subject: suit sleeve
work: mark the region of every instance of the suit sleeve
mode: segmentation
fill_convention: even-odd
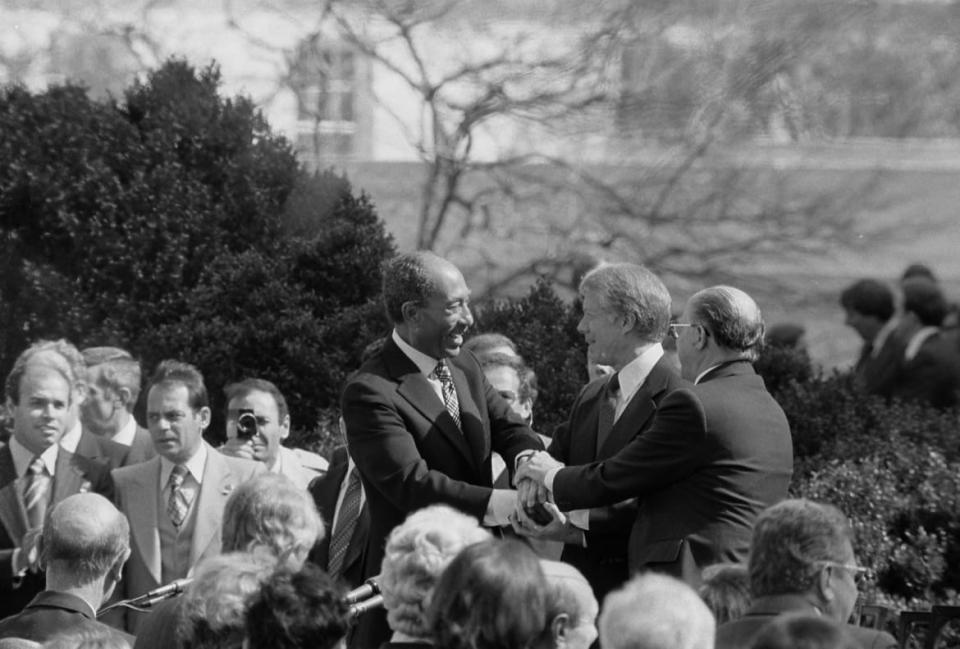
[[[482,519],[492,491],[490,487],[481,486],[454,479],[439,471],[430,469],[417,447],[416,441],[394,405],[377,389],[365,381],[354,379],[347,384],[342,399],[343,416],[346,423],[349,451],[366,482],[393,506],[403,511],[414,511],[432,504],[445,503]],[[497,440],[502,443],[511,442],[512,434],[509,428],[498,428]]]
[[[649,429],[630,442],[614,456],[604,461],[581,466],[563,468],[557,474],[553,483],[555,501],[561,510],[580,509],[612,504],[629,498],[638,497],[684,478],[699,466],[706,441],[706,420],[702,405],[690,389],[680,389],[664,398]]]

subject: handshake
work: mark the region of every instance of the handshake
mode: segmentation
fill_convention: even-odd
[[[513,511],[508,518],[510,524],[518,535],[547,540],[561,541],[566,543],[579,542],[582,535],[581,531],[572,525],[569,519],[551,500],[551,495],[546,485],[547,474],[565,466],[544,451],[536,452],[521,459],[514,478],[514,485],[516,489],[516,500]]]

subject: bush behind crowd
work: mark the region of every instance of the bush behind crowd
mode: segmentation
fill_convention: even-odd
[[[299,167],[289,143],[272,132],[248,99],[221,99],[216,67],[198,71],[174,59],[128,90],[122,101],[94,102],[81,87],[57,87],[35,94],[14,86],[0,91],[0,343],[0,369],[5,375],[17,353],[35,339],[67,337],[80,346],[116,345],[136,351],[146,368],[165,358],[182,358],[199,366],[212,386],[254,375],[277,382],[288,399],[296,431],[290,442],[326,454],[338,443],[336,401],[345,376],[358,365],[365,346],[388,331],[378,300],[381,262],[396,251],[370,201],[331,172],[309,175]],[[792,494],[835,504],[855,522],[859,559],[879,573],[873,598],[900,607],[956,602],[960,581],[960,474],[957,415],[862,395],[846,373],[824,374],[814,369],[803,351],[768,350],[757,366],[791,421],[797,462]],[[539,282],[525,298],[480,305],[475,332],[496,331],[511,337],[539,378],[534,428],[548,434],[562,420],[585,380],[585,342],[577,332],[578,306],[564,303],[547,283]],[[222,394],[214,390],[213,412],[222,417]],[[211,431],[223,431],[222,419],[214,420]]]

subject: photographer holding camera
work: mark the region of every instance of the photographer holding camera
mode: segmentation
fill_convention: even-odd
[[[226,386],[224,390],[227,399],[226,442],[219,450],[224,454],[264,463],[269,471],[282,474],[291,479],[296,485],[305,489],[314,478],[325,473],[329,464],[322,456],[299,449],[292,449],[282,446],[282,441],[288,437],[290,432],[290,417],[285,398],[273,382],[261,379],[246,379]]]

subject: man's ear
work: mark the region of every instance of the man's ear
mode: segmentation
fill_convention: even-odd
[[[701,325],[694,327],[697,333],[697,337],[695,341],[695,348],[698,350],[702,350],[706,348],[708,341],[709,335],[706,328]]]
[[[407,301],[402,304],[401,309],[401,313],[403,317],[403,322],[407,323],[415,321],[419,314],[419,305],[414,301]]]
[[[565,613],[560,613],[551,621],[551,633],[556,647],[561,647],[566,646],[567,638],[567,633],[570,627],[570,620],[569,615]]]
[[[832,569],[828,566],[824,566],[818,573],[816,579],[816,586],[818,599],[825,603],[831,603],[836,595],[831,582]]]
[[[201,431],[203,431],[209,426],[211,419],[211,411],[209,407],[203,406],[198,412],[200,419],[201,427]]]
[[[628,314],[621,317],[619,321],[619,324],[623,333],[628,333],[634,329],[636,325],[636,316],[633,314]]]
[[[132,405],[132,393],[130,389],[125,387],[121,387],[113,392],[116,398],[116,399],[124,409],[133,410],[128,405]]]
[[[282,420],[280,424],[281,431],[280,435],[280,439],[284,440],[288,438],[290,433],[290,425],[291,419],[288,413]]]

